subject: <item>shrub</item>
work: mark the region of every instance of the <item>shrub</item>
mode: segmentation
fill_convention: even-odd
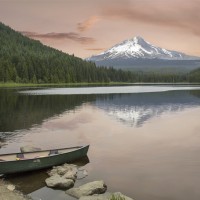
[[[113,194],[110,199],[111,200],[125,200],[125,197],[123,197],[119,195],[115,195]]]

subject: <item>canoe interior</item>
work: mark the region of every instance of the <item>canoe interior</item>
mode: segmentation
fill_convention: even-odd
[[[74,151],[83,147],[84,146],[80,146],[78,147],[64,148],[60,149],[46,150],[34,152],[19,153],[5,154],[0,155],[0,162],[14,161],[19,160],[25,160],[39,158],[48,157],[56,155],[58,155],[66,153],[73,151]]]

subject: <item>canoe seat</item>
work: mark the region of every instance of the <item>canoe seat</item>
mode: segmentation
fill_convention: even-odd
[[[16,160],[19,160],[24,159],[24,154],[23,153],[19,153],[17,154],[16,155]]]
[[[58,150],[50,150],[49,155],[52,155],[59,154]]]

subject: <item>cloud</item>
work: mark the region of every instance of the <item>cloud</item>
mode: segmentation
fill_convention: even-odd
[[[100,21],[113,20],[118,21],[116,20],[136,22],[141,22],[141,25],[145,26],[146,25],[151,25],[163,27],[170,27],[176,29],[178,28],[186,31],[196,35],[200,35],[200,28],[199,24],[200,18],[200,0],[189,0],[191,1],[183,0],[167,0],[169,1],[161,0],[157,0],[153,1],[147,0],[117,0],[103,1],[100,4],[96,14],[90,17],[84,21],[77,24],[77,28],[79,32],[83,32],[88,30],[92,28]]]
[[[107,16],[125,19],[132,21],[137,21],[158,26],[177,28],[180,28],[198,35],[200,31],[199,21],[200,19],[200,4],[199,0],[194,1],[190,2],[184,2],[184,4],[181,0],[171,1],[156,1],[154,2],[146,0],[141,1],[143,2],[138,2],[130,6],[125,6],[122,8],[110,8],[106,10],[104,14]]]
[[[20,33],[22,33],[22,34],[31,38],[37,39],[35,38],[42,39],[51,39],[60,40],[67,39],[72,40],[74,41],[85,45],[86,44],[93,44],[96,40],[94,38],[90,37],[86,37],[80,36],[80,34],[74,32],[64,33],[53,33],[55,32],[50,33],[40,34],[41,33],[31,32],[24,31]]]
[[[77,24],[77,27],[80,32],[83,32],[88,30],[94,26],[97,22],[101,20],[102,19],[98,16],[91,16],[90,18],[82,22]]]

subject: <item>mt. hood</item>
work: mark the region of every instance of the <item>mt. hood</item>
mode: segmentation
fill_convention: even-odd
[[[180,52],[169,50],[163,48],[157,47],[144,40],[143,38],[139,37],[134,37],[134,38],[127,40],[123,41],[123,42],[116,45],[105,51],[100,54],[92,56],[89,58],[87,58],[87,60],[96,62],[97,65],[112,66],[117,67],[115,66],[122,67],[127,66],[134,67],[135,64],[136,66],[143,65],[151,65],[151,63],[154,67],[156,64],[161,65],[163,64],[169,66],[173,65],[177,66],[181,63],[187,65],[188,62],[191,67],[191,62],[194,63],[194,61],[200,60],[200,57],[190,56]]]

